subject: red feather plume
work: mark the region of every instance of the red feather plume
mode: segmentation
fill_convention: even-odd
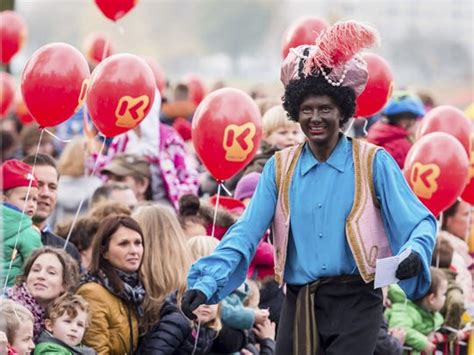
[[[322,66],[332,68],[341,64],[345,63],[361,50],[372,46],[377,43],[379,38],[378,33],[375,29],[367,25],[354,21],[346,21],[337,23],[322,32],[316,40],[315,47],[306,61],[304,69],[305,74],[309,74],[314,70]]]

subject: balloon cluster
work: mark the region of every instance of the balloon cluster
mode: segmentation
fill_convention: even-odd
[[[136,127],[147,115],[154,101],[156,87],[164,89],[164,72],[157,64],[151,61],[147,62],[139,57],[129,54],[121,54],[113,55],[113,48],[108,37],[101,33],[92,33],[85,42],[87,60],[77,49],[66,43],[50,43],[35,51],[24,68],[21,79],[21,99],[17,100],[15,107],[16,112],[22,121],[26,123],[34,119],[42,128],[55,126],[65,121],[86,104],[94,125],[105,137],[113,137]],[[7,50],[2,52],[2,61],[7,62],[19,49],[26,32],[24,22],[13,12],[3,12],[1,25],[8,24],[8,32],[2,35],[2,44]],[[136,5],[137,0],[96,0],[96,4],[106,17],[114,21],[120,19]],[[0,116],[5,115],[12,106],[14,99],[14,84],[10,74],[0,73],[0,85],[2,92],[0,103]],[[88,61],[93,65],[97,65],[91,77]]]
[[[438,215],[450,206],[460,197],[470,204],[474,203],[474,133],[469,119],[457,108],[445,105],[434,108],[423,118],[418,133],[419,138],[408,153],[404,168],[404,174],[410,186],[418,197],[433,214]]]

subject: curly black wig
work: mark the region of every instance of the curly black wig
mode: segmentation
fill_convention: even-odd
[[[283,98],[283,107],[287,112],[291,120],[298,122],[299,110],[301,105],[305,99],[312,95],[326,95],[332,98],[339,109],[343,118],[341,121],[341,126],[348,122],[349,120],[354,114],[356,106],[356,96],[354,90],[350,87],[345,86],[337,87],[333,86],[327,82],[325,78],[320,75],[316,76],[310,75],[304,78],[290,81],[285,90]]]

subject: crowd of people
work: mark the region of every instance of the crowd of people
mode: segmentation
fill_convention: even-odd
[[[284,83],[283,101],[271,96],[255,98],[262,114],[263,140],[257,154],[241,172],[225,183],[234,197],[220,196],[219,207],[215,207],[217,184],[201,164],[191,145],[191,123],[196,106],[189,98],[189,88],[183,83],[168,83],[168,91],[158,96],[149,114],[137,128],[105,142],[81,129],[58,128],[66,142],[40,131],[34,124],[23,126],[13,114],[0,121],[2,140],[2,262],[1,285],[4,297],[0,301],[0,354],[311,354],[317,348],[320,353],[336,354],[359,348],[361,354],[400,354],[404,351],[429,354],[447,344],[455,346],[468,338],[469,312],[473,301],[473,262],[467,241],[471,225],[471,206],[460,199],[447,209],[437,231],[435,219],[413,194],[399,171],[414,140],[416,128],[429,108],[413,91],[396,90],[380,115],[371,118],[368,135],[347,123],[354,113],[355,98],[367,81],[366,71],[353,58],[344,63],[344,77],[351,84],[338,86],[323,75],[302,75],[303,66],[290,54],[284,64],[296,66]],[[397,254],[408,247],[413,251],[396,271],[401,284],[374,290],[372,261],[361,255],[376,248],[375,258]],[[355,204],[363,193],[371,195],[362,209]],[[363,182],[372,177],[366,188],[354,181],[354,175]],[[383,238],[372,235],[384,229]],[[363,222],[351,217],[359,212]]]

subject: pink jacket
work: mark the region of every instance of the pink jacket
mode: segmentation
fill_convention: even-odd
[[[114,138],[109,148],[106,156],[102,156],[97,164],[96,172],[98,172],[110,162],[115,155],[122,153],[129,153],[142,155],[149,160],[150,164],[152,188],[154,195],[161,186],[164,188],[167,198],[177,210],[178,208],[178,202],[181,196],[185,194],[197,194],[198,190],[198,172],[187,164],[185,146],[183,140],[172,127],[166,125],[158,122],[157,132],[150,137],[144,136],[139,143],[144,147],[139,152],[136,148],[138,144],[136,136],[133,132],[128,132]],[[94,161],[98,159],[96,153],[93,157]],[[146,133],[150,136],[150,131]]]

